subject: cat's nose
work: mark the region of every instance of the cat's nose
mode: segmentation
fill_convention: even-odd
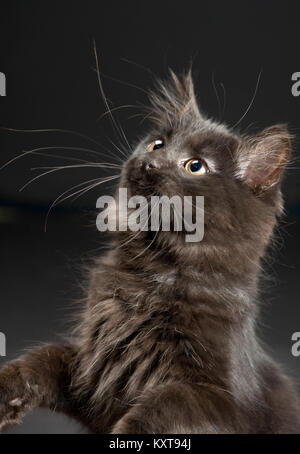
[[[160,168],[159,162],[157,160],[153,159],[149,160],[147,160],[142,163],[142,170],[148,172],[154,171]]]

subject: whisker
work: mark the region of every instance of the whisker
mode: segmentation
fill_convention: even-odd
[[[0,170],[2,170],[9,165],[17,160],[30,154],[38,154],[38,152],[46,150],[54,150],[54,149],[58,150],[60,149],[65,150],[69,150],[87,152],[98,156],[102,155],[97,151],[86,148],[78,147],[66,147],[54,146],[50,146],[48,147],[42,147],[36,148],[29,150],[25,151],[24,150],[22,154],[15,157],[6,162],[5,164],[0,167]]]
[[[93,47],[95,59],[96,66],[96,70],[100,92],[105,105],[106,109],[108,112],[113,125],[117,133],[121,134],[118,126],[114,117],[111,112],[110,106],[109,105],[104,91],[102,82],[100,74],[99,63],[97,49],[95,40],[93,40]]]
[[[53,154],[41,153],[36,153],[40,156],[48,157],[53,158],[59,159],[68,160],[85,163],[88,162],[85,160],[80,158],[72,157]],[[33,154],[35,154],[34,152]]]
[[[74,199],[73,197],[73,201],[79,198],[79,197],[87,192],[92,189],[100,185],[101,184],[105,183],[112,180],[116,179],[120,177],[120,174],[115,175],[111,176],[102,179],[94,184],[90,186],[86,189],[79,195],[77,195]],[[72,194],[75,195],[77,194]]]
[[[53,203],[54,203],[66,194],[76,188],[93,182],[98,181],[99,181],[99,178],[94,178],[80,183],[73,186],[62,193],[57,197]]]
[[[215,80],[215,73],[213,70],[212,75],[212,81],[213,89],[217,99],[219,114],[219,118],[221,118],[221,104],[219,95],[216,87]]]
[[[74,157],[72,156],[65,156],[54,154],[45,153],[41,152],[32,152],[33,155],[37,155],[38,156],[54,158],[58,159],[69,160],[79,162],[86,163],[87,161],[83,159]],[[25,151],[22,152],[25,153]],[[21,157],[20,154],[19,156]]]
[[[137,106],[135,105],[131,105],[127,104],[129,105],[125,105],[117,106],[115,107],[110,109],[110,111],[107,111],[100,115],[96,121],[100,121],[103,118],[108,115],[110,115],[110,112],[112,112],[127,108],[137,108]]]
[[[159,232],[159,230],[157,230],[153,238],[149,244],[150,245],[148,245],[138,254],[132,259],[129,260],[131,261],[136,260],[138,257],[142,255],[149,249],[156,239]]]
[[[123,247],[127,244],[129,243],[141,233],[142,229],[139,229],[134,235],[124,242],[120,244],[115,248],[117,249]],[[143,228],[145,227],[149,220],[152,212],[152,210],[149,216],[148,214],[148,217],[145,223],[142,227]],[[147,202],[147,206],[146,204],[141,211],[142,214],[147,208],[148,211],[149,206]]]
[[[152,70],[150,68],[146,67],[145,66],[135,62],[126,58],[121,58],[120,60],[135,66],[142,69],[147,72],[153,76],[154,76],[154,74]]]
[[[142,119],[139,123],[140,126],[145,120],[147,120],[150,116],[151,118],[151,113],[146,114],[148,115],[144,115]]]
[[[125,158],[126,160],[128,159],[130,155],[128,154],[126,154],[126,152],[116,145],[110,138],[106,136],[107,140],[122,154]]]
[[[147,95],[148,95],[148,91],[138,86],[121,80],[107,75],[103,74],[103,78],[104,77],[113,81],[130,87],[139,90]]]
[[[251,108],[256,96],[258,89],[262,72],[263,71],[260,71],[257,81],[254,93],[250,102],[245,112],[239,120],[233,125],[232,129],[234,129],[245,117]]]
[[[223,106],[221,120],[224,118],[226,106],[226,90],[224,85],[221,81],[220,84],[222,88],[223,92]]]
[[[147,247],[145,248],[138,254],[128,261],[133,261],[135,260],[145,252],[149,249],[156,239],[158,234],[159,230],[157,230],[153,238]],[[159,202],[157,202],[153,208],[152,206],[150,213],[148,217],[147,222],[147,224],[149,220],[152,215],[153,212],[159,204]],[[161,225],[161,218],[160,220],[160,227]],[[139,233],[142,231],[141,229]]]
[[[50,168],[51,169],[47,171],[42,173],[43,174],[38,175],[30,180],[22,186],[19,190],[19,192],[23,191],[23,190],[35,181],[36,181],[46,175],[59,171],[72,168],[92,167],[102,167],[101,165],[83,164],[84,165],[65,166]]]
[[[37,170],[58,169],[68,169],[73,168],[92,167],[97,167],[110,169],[111,168],[115,169],[116,168],[121,168],[123,167],[117,164],[102,162],[85,162],[84,164],[80,165],[76,165],[56,166],[50,166],[34,167],[30,169],[33,170]]]
[[[108,181],[119,178],[120,174],[112,176],[100,178],[92,179],[76,185],[72,187],[65,191],[61,194],[53,201],[48,210],[46,216],[44,229],[46,233],[48,220],[51,212],[54,207],[62,203],[66,200],[79,193],[85,190],[87,188],[82,188],[82,189],[71,194],[65,197],[62,197],[65,195],[69,192],[78,187],[94,181],[98,181],[96,185],[99,185]],[[91,184],[88,189],[92,189],[93,184],[92,186]]]
[[[110,116],[112,122],[116,130],[119,134],[124,139],[127,146],[131,149],[130,145],[124,132],[123,128],[119,125],[117,123],[115,119],[112,114],[111,110],[104,92],[103,85],[102,83],[100,74],[98,57],[95,39],[93,42],[94,52],[96,64],[97,75],[99,88],[107,110]]]
[[[55,132],[67,133],[75,136],[83,138],[99,146],[102,146],[99,142],[92,138],[84,134],[75,131],[64,129],[52,128],[54,129],[20,129],[4,127],[0,127],[0,129],[5,130],[11,132],[32,133]]]
[[[86,192],[94,187],[95,187],[108,181],[110,181],[114,179],[119,178],[119,175],[115,175],[113,176],[101,178],[98,178],[96,182],[86,187],[72,193],[65,197],[61,198],[57,198],[53,205],[53,207],[58,205],[62,203],[66,200],[77,195],[78,196],[72,199],[75,200]]]
[[[144,117],[144,114],[140,113],[132,115],[131,116],[127,118],[130,119],[131,119],[139,117]]]
[[[105,180],[109,177],[104,177],[101,179],[102,178],[97,178],[85,181],[73,186],[62,193],[56,198],[52,204],[52,206],[55,206],[58,201],[62,200],[64,195],[65,195],[74,189],[81,186],[101,180]],[[72,193],[73,196],[76,193]]]
[[[126,144],[131,151],[133,151],[130,145],[123,129],[121,125],[119,125],[119,128],[124,139]]]

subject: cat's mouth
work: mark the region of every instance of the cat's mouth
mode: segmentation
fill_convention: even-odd
[[[161,169],[154,166],[151,162],[132,160],[125,168],[121,181],[122,185],[127,188],[132,196],[141,195],[145,197],[149,197],[155,195],[161,196],[164,195],[168,195],[170,184],[169,177],[166,172]]]

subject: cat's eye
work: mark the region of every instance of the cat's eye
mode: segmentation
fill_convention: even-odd
[[[197,159],[191,159],[184,164],[184,167],[187,172],[192,175],[203,175],[209,172],[209,170],[206,164],[203,160]]]
[[[148,151],[151,152],[160,149],[164,147],[164,141],[160,139],[156,139],[148,145]]]

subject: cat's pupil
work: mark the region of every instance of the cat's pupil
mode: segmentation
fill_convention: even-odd
[[[153,147],[153,150],[156,150],[161,148],[165,145],[164,144],[162,140],[156,140]]]
[[[198,172],[202,167],[202,162],[200,160],[196,160],[192,162],[190,166],[190,171],[193,172]]]

